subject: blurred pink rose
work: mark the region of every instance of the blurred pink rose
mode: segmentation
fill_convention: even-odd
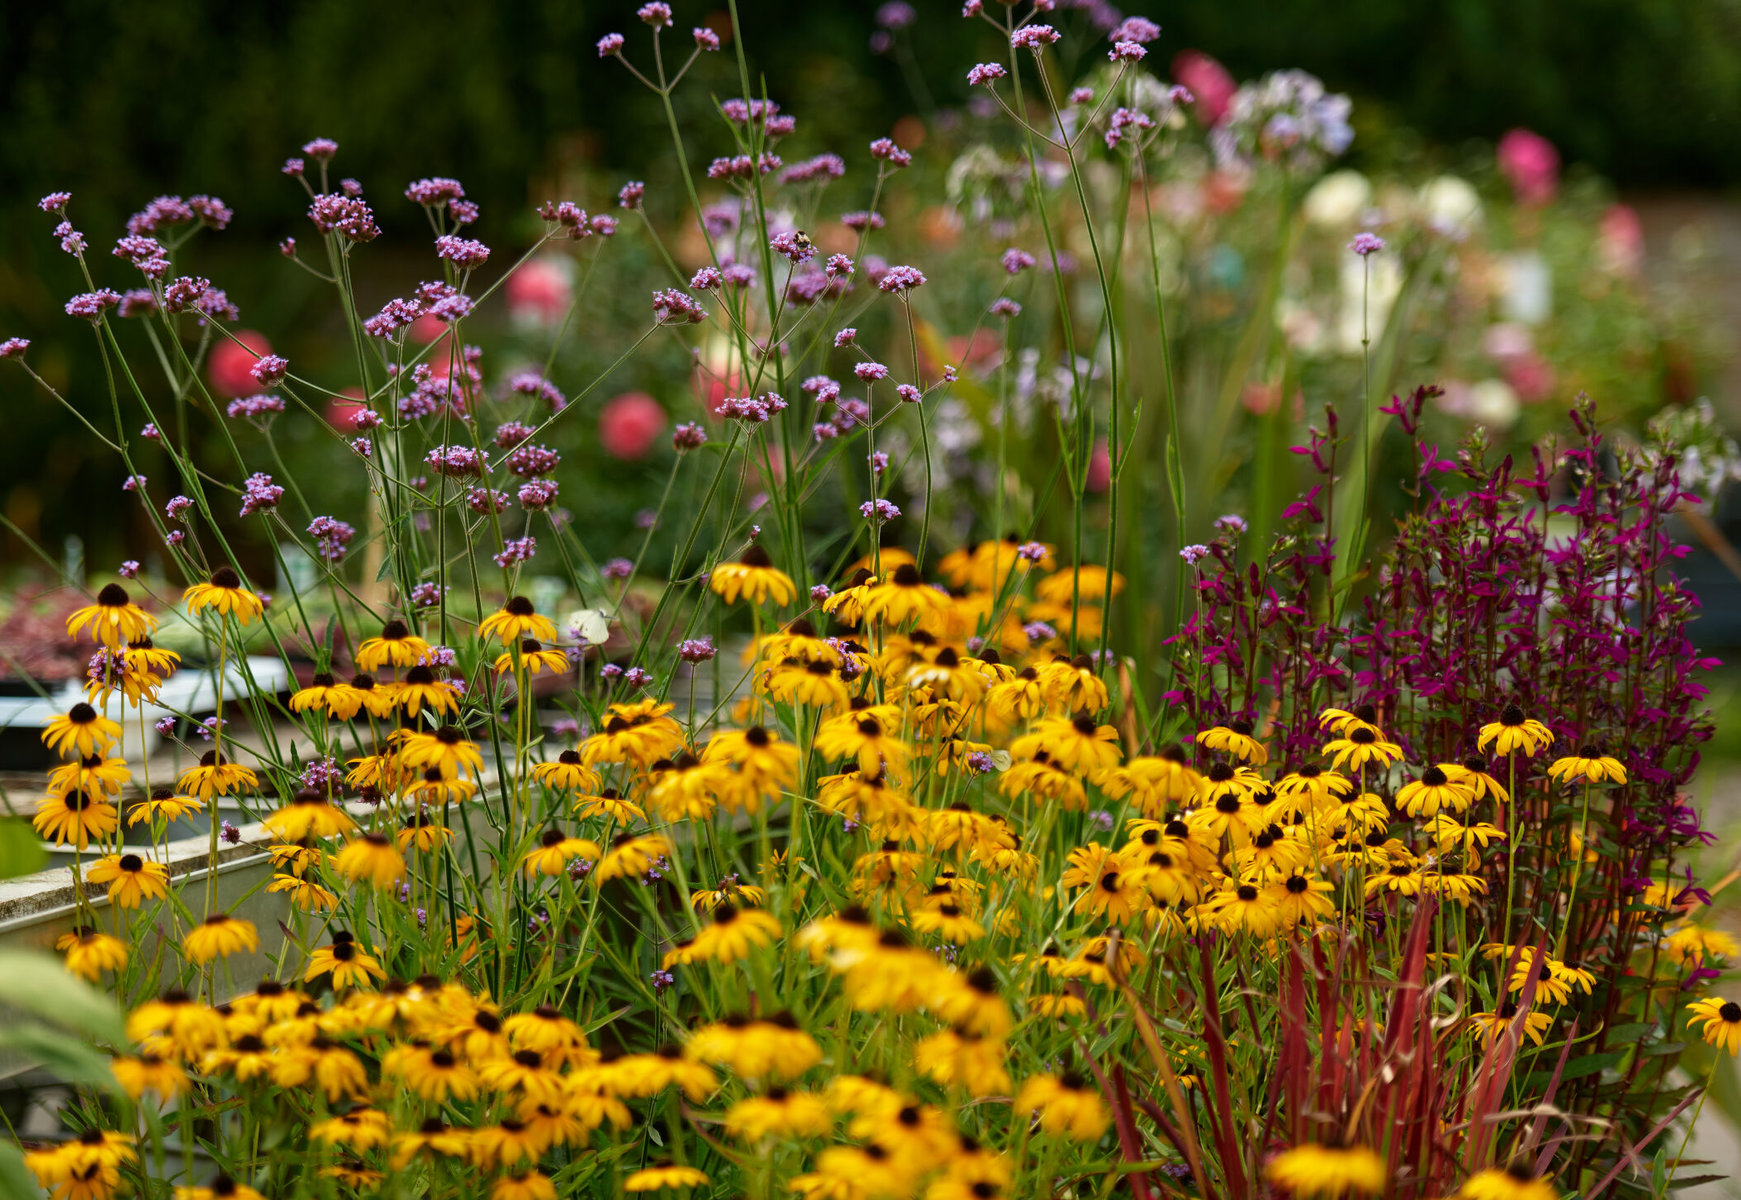
[[[1108,441],[1102,438],[1096,444],[1092,452],[1086,479],[1087,490],[1094,493],[1103,493],[1109,490],[1111,479],[1111,466]]]
[[[1641,221],[1636,211],[1628,205],[1616,203],[1610,206],[1600,219],[1598,250],[1599,256],[1605,268],[1615,273],[1630,276],[1636,276],[1641,269],[1643,256],[1643,233]]]
[[[264,334],[251,330],[237,330],[235,336],[241,345],[226,338],[216,341],[211,351],[208,364],[208,377],[212,386],[220,395],[233,398],[261,391],[260,386],[250,374],[250,370],[258,359],[271,351],[271,345]]]
[[[1215,59],[1199,51],[1185,50],[1176,55],[1172,64],[1174,79],[1193,93],[1199,118],[1207,125],[1213,126],[1221,122],[1237,89],[1237,84],[1229,72]]]
[[[632,391],[616,396],[606,404],[600,414],[599,427],[601,442],[608,453],[617,458],[627,460],[639,459],[646,454],[666,427],[667,419],[664,409],[653,397],[644,392]]]
[[[1507,363],[1502,369],[1504,379],[1524,403],[1535,403],[1548,399],[1553,393],[1557,377],[1550,364],[1532,351]]]
[[[431,343],[444,336],[448,331],[448,324],[433,316],[426,315],[416,318],[408,328],[409,339],[421,344]]]
[[[563,319],[572,296],[569,276],[561,262],[550,258],[539,258],[531,261],[514,273],[505,284],[506,299],[511,317],[534,320],[547,324],[555,324]]]
[[[363,394],[360,389],[353,387],[345,388],[342,396],[330,399],[327,408],[327,417],[329,424],[338,431],[348,433],[355,430],[355,417],[367,408],[362,399]]]
[[[1530,206],[1541,206],[1551,201],[1556,195],[1560,157],[1552,143],[1530,131],[1521,128],[1509,131],[1499,141],[1496,155],[1499,168],[1511,184],[1520,202]]]

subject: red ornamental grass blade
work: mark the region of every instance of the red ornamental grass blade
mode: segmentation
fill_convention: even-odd
[[[1233,1106],[1227,1066],[1226,1046],[1219,1019],[1220,1010],[1212,957],[1207,938],[1200,938],[1198,942],[1203,979],[1203,999],[1204,1037],[1215,1092],[1212,1128],[1222,1166],[1233,1197],[1244,1197],[1247,1193],[1245,1175],[1233,1123]]]

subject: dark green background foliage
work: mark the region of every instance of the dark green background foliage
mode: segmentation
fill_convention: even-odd
[[[238,211],[230,232],[201,241],[190,267],[229,290],[248,326],[271,331],[277,348],[306,363],[338,329],[313,280],[272,260],[269,247],[288,233],[308,238],[302,193],[276,169],[309,136],[333,136],[343,147],[335,169],[365,183],[387,236],[370,251],[362,302],[373,304],[428,273],[421,216],[397,198],[406,181],[429,174],[457,175],[484,209],[478,233],[506,258],[537,233],[529,205],[559,195],[603,207],[623,178],[646,177],[655,220],[673,218],[679,197],[657,102],[593,49],[603,32],[637,33],[631,0],[544,0],[499,4],[317,1],[283,5],[72,1],[0,6],[0,334],[33,338],[32,361],[89,413],[106,409],[106,393],[88,333],[60,312],[66,296],[84,289],[72,262],[56,249],[34,199],[54,187],[75,192],[74,220],[102,259],[128,214],[156,193],[217,193]],[[1190,0],[1168,4],[1126,3],[1163,23],[1156,64],[1189,47],[1216,55],[1241,79],[1283,66],[1302,66],[1355,97],[1358,137],[1351,164],[1470,153],[1463,143],[1527,125],[1554,140],[1568,157],[1627,185],[1728,185],[1741,169],[1741,0]],[[827,150],[853,154],[908,113],[944,121],[965,96],[964,69],[997,49],[985,25],[958,19],[959,0],[918,0],[919,20],[888,56],[870,53],[873,0],[742,0],[747,48],[770,93],[802,119],[790,158]],[[0,511],[51,546],[73,532],[89,541],[92,564],[104,569],[146,534],[116,489],[120,466],[11,369],[0,373],[8,436],[0,440]],[[730,52],[707,57],[676,101],[697,162],[728,149],[725,131],[708,117],[710,97],[737,94],[736,67]],[[1099,56],[1101,48],[1078,13],[1059,13],[1069,54]],[[729,24],[723,5],[676,2],[678,27]],[[6,562],[21,561],[22,545],[0,533]],[[626,260],[615,273],[643,293]],[[115,270],[98,283],[132,284]],[[841,186],[868,187],[861,171]]]

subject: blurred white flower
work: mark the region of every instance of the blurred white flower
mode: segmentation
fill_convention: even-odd
[[[1307,221],[1321,227],[1340,229],[1354,224],[1371,202],[1373,188],[1365,176],[1354,169],[1335,171],[1322,179],[1307,193],[1301,209]]]
[[[1481,227],[1483,215],[1480,199],[1474,187],[1459,176],[1443,175],[1430,181],[1421,188],[1418,199],[1424,221],[1432,230],[1459,242]]]

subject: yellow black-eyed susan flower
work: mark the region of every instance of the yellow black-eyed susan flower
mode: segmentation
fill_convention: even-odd
[[[147,638],[158,625],[158,619],[132,602],[126,590],[118,584],[110,583],[101,589],[94,603],[75,610],[66,620],[67,637],[75,637],[87,629],[93,639],[113,651],[122,649],[127,642]]]
[[[1268,760],[1267,750],[1253,735],[1253,723],[1244,719],[1237,719],[1224,726],[1216,726],[1198,733],[1195,738],[1196,743],[1210,750],[1223,752],[1243,761],[1263,766]]]
[[[337,895],[317,882],[291,874],[275,874],[268,883],[266,890],[271,893],[288,895],[292,904],[303,912],[329,912],[336,909],[338,902]]]
[[[452,725],[443,725],[433,732],[414,732],[405,737],[400,754],[405,764],[420,771],[427,769],[439,769],[444,778],[456,778],[463,772],[475,777],[483,773],[483,756],[476,744],[466,739],[460,729]]]
[[[1507,704],[1502,709],[1498,719],[1481,727],[1477,740],[1477,748],[1485,754],[1492,747],[1492,752],[1503,758],[1521,750],[1529,758],[1553,742],[1555,736],[1542,722],[1527,717],[1521,707],[1515,704]]]
[[[102,795],[76,789],[63,795],[49,795],[39,800],[31,822],[41,836],[56,843],[72,845],[82,851],[93,841],[105,838],[117,828],[119,821],[116,808]]]
[[[724,1114],[724,1128],[729,1136],[746,1143],[757,1143],[769,1138],[805,1138],[824,1135],[833,1127],[834,1119],[826,1104],[813,1093],[800,1091],[792,1092],[776,1085],[763,1093],[737,1102]]]
[[[62,794],[75,790],[82,790],[111,797],[119,795],[122,787],[132,778],[123,758],[92,755],[56,767],[49,773],[48,788],[49,793]]]
[[[1523,1162],[1515,1162],[1504,1168],[1487,1168],[1470,1176],[1456,1194],[1456,1200],[1559,1200],[1559,1193],[1545,1177],[1539,1177]]]
[[[352,987],[370,987],[373,981],[386,978],[378,959],[357,945],[353,933],[341,930],[332,933],[330,945],[321,947],[311,954],[303,976],[305,982],[310,982],[330,973],[333,986],[337,991]]]
[[[388,1144],[392,1123],[386,1113],[370,1107],[359,1107],[309,1125],[308,1135],[312,1140],[346,1148],[359,1154]]]
[[[393,1134],[390,1162],[393,1170],[404,1170],[414,1159],[423,1158],[463,1159],[470,1150],[470,1131],[448,1125],[437,1116],[424,1120],[415,1130]]]
[[[1301,1198],[1326,1197],[1337,1200],[1345,1196],[1376,1195],[1385,1189],[1389,1177],[1384,1160],[1367,1146],[1339,1146],[1307,1143],[1286,1150],[1272,1158],[1265,1167],[1265,1178],[1292,1196]]]
[[[502,1174],[491,1185],[489,1200],[557,1200],[558,1194],[553,1180],[538,1170]]]
[[[1032,1076],[1023,1082],[1015,1101],[1016,1111],[1038,1115],[1041,1129],[1046,1133],[1084,1142],[1097,1142],[1111,1123],[1111,1118],[1101,1098],[1091,1090],[1088,1081],[1073,1072],[1058,1074],[1043,1073]]]
[[[851,702],[847,684],[840,679],[837,668],[828,662],[820,660],[807,661],[791,656],[769,671],[766,684],[768,694],[777,701],[831,712],[845,708]]]
[[[511,645],[523,638],[530,637],[543,642],[557,641],[557,629],[548,618],[538,614],[530,600],[518,595],[509,599],[501,609],[487,617],[479,624],[478,634],[481,639],[497,638],[505,645]]]
[[[264,1200],[261,1193],[249,1186],[238,1182],[226,1174],[219,1173],[208,1187],[176,1187],[173,1200]]]
[[[687,1189],[707,1186],[711,1182],[708,1175],[696,1168],[683,1165],[665,1164],[641,1169],[629,1175],[622,1184],[624,1191],[637,1193],[665,1190]]]
[[[458,712],[459,693],[446,682],[437,678],[432,668],[427,665],[419,664],[409,669],[402,680],[387,690],[393,704],[411,717],[418,717],[424,709],[439,714],[452,715]]]
[[[776,606],[790,605],[798,592],[791,578],[774,566],[766,550],[758,544],[751,544],[736,561],[719,563],[713,568],[708,581],[709,588],[727,604],[735,604],[740,597],[753,604],[762,604],[771,600]]]
[[[541,836],[539,846],[524,855],[521,861],[522,870],[529,876],[538,875],[557,877],[566,873],[570,863],[580,860],[596,862],[602,854],[599,844],[586,838],[566,835],[560,828],[550,827]]]
[[[591,792],[598,788],[600,781],[599,774],[583,764],[580,753],[575,750],[566,750],[561,752],[556,761],[533,764],[532,775],[535,780],[553,789]]]
[[[276,837],[285,841],[328,838],[350,833],[355,827],[355,821],[323,792],[304,790],[297,793],[289,804],[266,816],[262,822],[266,829]]]
[[[72,973],[94,983],[104,971],[119,971],[125,967],[129,957],[127,947],[119,939],[89,927],[80,927],[60,936],[55,943],[55,949],[66,955],[67,969]]]
[[[885,576],[868,587],[863,606],[863,618],[895,627],[901,627],[915,621],[922,621],[940,613],[951,603],[947,592],[925,581],[916,566],[910,562],[903,562],[891,569],[885,561]]]
[[[565,652],[559,649],[547,648],[540,642],[531,638],[524,638],[519,642],[518,651],[505,651],[494,660],[493,669],[499,674],[505,674],[523,667],[533,676],[545,673],[559,676],[569,672],[571,665]]]
[[[1079,713],[1073,718],[1045,717],[1035,722],[1031,733],[1015,739],[1010,746],[1012,756],[1019,759],[1031,758],[1043,749],[1052,761],[1067,770],[1089,776],[1117,765],[1121,757],[1116,728],[1110,725],[1100,725],[1087,713]]]
[[[400,1044],[382,1056],[381,1069],[384,1076],[397,1080],[422,1100],[438,1104],[469,1100],[477,1095],[480,1085],[479,1077],[473,1067],[445,1048],[414,1044]]]
[[[777,918],[760,909],[739,907],[728,903],[717,906],[713,913],[713,921],[698,932],[682,956],[682,960],[688,962],[705,961],[727,964],[748,957],[752,950],[770,945],[781,935],[782,927]],[[666,966],[676,961],[668,953]]]
[[[288,704],[291,711],[300,714],[310,711],[319,711],[337,719],[346,720],[355,715],[361,703],[361,698],[350,694],[351,689],[337,681],[331,672],[317,672],[307,687],[301,688],[291,695]]]
[[[190,1088],[189,1076],[178,1062],[151,1054],[143,1054],[137,1057],[117,1056],[110,1061],[111,1071],[122,1090],[136,1102],[148,1091],[165,1100],[172,1100]]]
[[[110,901],[122,909],[139,908],[146,899],[163,899],[168,893],[168,870],[162,865],[133,852],[103,856],[87,870],[86,877],[90,882],[108,885]]]
[[[1473,799],[1472,790],[1441,765],[1427,767],[1418,779],[1403,786],[1397,793],[1396,799],[1399,808],[1410,817],[1433,817],[1446,810],[1460,815],[1468,809]],[[1453,763],[1453,770],[1459,774],[1463,773]]]
[[[671,853],[671,845],[661,834],[644,834],[636,836],[621,835],[599,859],[589,877],[598,885],[616,878],[643,874],[659,859]]]
[[[358,648],[354,658],[358,670],[373,673],[379,672],[383,667],[409,668],[416,665],[429,655],[431,648],[429,643],[411,632],[403,620],[394,619],[385,623],[379,636],[365,639]]]
[[[203,965],[221,957],[228,957],[245,952],[256,952],[259,947],[258,933],[252,922],[218,911],[184,935],[182,949],[187,958],[197,964]]]
[[[353,840],[333,857],[332,866],[338,873],[355,882],[366,882],[377,888],[390,887],[405,874],[405,863],[393,840],[383,834],[370,832]]]
[[[198,765],[183,772],[178,779],[178,789],[207,802],[217,795],[225,795],[258,788],[260,782],[251,768],[229,761],[217,749],[203,753]]]
[[[452,840],[453,835],[451,829],[441,823],[428,809],[420,807],[414,812],[408,814],[396,836],[396,843],[402,853],[414,850],[424,853],[432,853]]]
[[[1548,776],[1562,783],[1583,782],[1596,785],[1607,782],[1625,784],[1628,778],[1625,766],[1607,752],[1607,747],[1599,743],[1588,743],[1579,747],[1576,754],[1558,759],[1548,767]]]
[[[82,702],[73,705],[65,714],[56,715],[48,721],[41,738],[48,747],[68,759],[80,759],[105,756],[121,735],[121,727],[117,722],[101,715],[89,704]]]
[[[1506,1000],[1493,1011],[1472,1013],[1469,1018],[1472,1029],[1489,1044],[1506,1032],[1518,1017],[1520,1007],[1516,1001]],[[1542,1045],[1547,1031],[1553,1023],[1551,1015],[1532,1007],[1522,1018],[1521,1033],[1537,1046]]]
[[[1707,997],[1687,1005],[1687,1011],[1693,1014],[1688,1025],[1702,1025],[1701,1035],[1707,1044],[1720,1047],[1733,1055],[1741,1051],[1741,1004],[1712,997]]]
[[[264,612],[264,604],[258,595],[244,587],[238,574],[226,565],[211,574],[209,581],[191,586],[183,591],[183,601],[191,615],[210,610],[221,617],[233,615],[240,625],[246,625],[261,618]]]
[[[1346,736],[1333,739],[1322,748],[1322,754],[1332,757],[1332,765],[1335,770],[1359,771],[1367,765],[1373,765],[1383,770],[1402,758],[1402,750],[1397,744],[1385,740],[1364,724],[1350,730]]]

